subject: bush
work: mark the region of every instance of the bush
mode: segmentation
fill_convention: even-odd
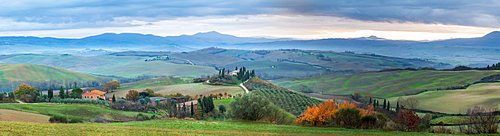
[[[345,109],[341,109],[336,113],[335,114],[335,121],[337,126],[348,128],[356,128],[360,127],[361,123],[361,118],[360,111],[357,109],[352,108],[349,108]]]
[[[257,94],[251,93],[247,94],[240,98],[236,98],[236,100],[230,105],[232,110],[231,111],[231,116],[236,119],[248,120],[255,121],[265,121],[280,124],[291,123],[294,117],[290,114],[281,109],[273,104],[268,100]]]
[[[377,125],[377,118],[375,116],[371,115],[367,116],[365,116],[361,118],[361,128],[367,129],[378,128],[376,127]]]
[[[433,128],[431,132],[434,133],[450,134],[453,134],[453,130],[450,129],[443,126],[439,126],[441,127],[437,127]]]
[[[409,110],[400,110],[396,118],[395,123],[397,124],[396,129],[396,130],[403,131],[419,131],[419,127],[421,119],[418,116],[415,111]]]
[[[53,116],[49,119],[49,122],[54,123],[68,123],[68,118],[63,116],[55,115]]]

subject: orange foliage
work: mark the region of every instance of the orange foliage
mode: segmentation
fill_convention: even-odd
[[[360,111],[360,115],[363,116],[372,115],[376,112],[374,112],[374,108],[371,104],[367,109],[357,108],[357,104],[356,104],[352,102],[345,102],[338,105],[337,106],[335,100],[329,100],[323,103],[322,103],[318,106],[314,105],[310,107],[308,107],[304,113],[296,119],[295,123],[298,124],[308,123],[314,126],[321,126],[326,124],[328,120],[335,118],[335,113],[336,113],[341,109],[357,109]]]

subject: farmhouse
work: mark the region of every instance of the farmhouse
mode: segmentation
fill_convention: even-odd
[[[88,91],[82,94],[82,98],[85,99],[97,100],[100,99],[105,99],[105,94],[107,93],[99,90],[91,90],[93,91]]]

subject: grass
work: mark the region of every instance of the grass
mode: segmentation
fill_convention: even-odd
[[[55,81],[63,82],[82,81],[99,81],[99,78],[95,76],[70,71],[58,68],[39,65],[23,64],[0,64],[0,83],[12,82],[21,81],[42,82]]]
[[[132,88],[141,91],[142,91],[148,88],[154,90],[156,94],[157,93],[164,95],[179,93],[186,95],[194,96],[199,95],[203,95],[207,96],[211,94],[217,94],[221,93],[223,94],[227,92],[229,94],[235,95],[236,94],[240,94],[244,93],[243,89],[238,86],[222,86],[208,85],[201,83],[190,83],[188,84],[164,85],[160,85]],[[114,94],[118,97],[124,97],[128,93],[128,89],[118,89],[118,90],[107,95],[111,96]]]
[[[85,121],[91,121],[97,118],[101,118],[109,120],[120,121],[125,121],[130,120],[135,118],[138,112],[130,112],[117,110],[113,110],[107,107],[94,105],[84,104],[45,104],[39,103],[41,104],[0,104],[0,109],[6,109],[25,112],[33,113],[51,116],[61,116],[66,117],[70,119],[77,119]],[[143,114],[149,115],[151,114],[144,113]]]
[[[131,90],[133,89],[138,90],[142,90],[146,88],[156,88],[160,86],[172,85],[179,84],[184,84],[189,83],[193,80],[191,78],[187,78],[169,77],[162,77],[158,78],[143,80],[135,82],[123,84],[121,85],[119,90]]]
[[[479,106],[499,108],[500,104],[500,83],[483,83],[477,84],[471,86],[466,89],[454,90],[430,91],[419,94],[418,95],[404,96],[402,97],[413,97],[419,100],[419,104],[417,108],[427,110],[448,113],[465,113],[467,109],[471,108],[474,106]],[[391,103],[395,103],[398,98],[396,97],[390,99]]]
[[[275,81],[276,84],[299,91],[309,87],[314,92],[327,94],[348,95],[358,92],[365,95],[372,95],[378,97],[389,98],[391,97],[408,95],[417,93],[424,90],[432,90],[452,87],[463,86],[467,84],[471,84],[489,75],[500,74],[500,71],[478,71],[474,70],[468,71],[438,71],[430,70],[408,71],[371,72],[352,75],[348,76],[338,75],[331,75],[302,79],[283,81]]]
[[[38,114],[11,110],[0,109],[0,121],[10,121],[27,122],[31,122],[44,123],[48,123],[50,117],[45,115]]]
[[[214,100],[214,106],[218,107],[217,108],[221,105],[224,105],[226,108],[227,113],[230,113],[228,112],[232,109],[231,108],[230,104],[236,100],[233,98],[229,98],[227,99],[218,99]]]
[[[164,76],[189,76],[196,77],[216,73],[215,69],[211,67],[182,64],[176,64],[156,61],[154,62],[144,62],[149,57],[131,56],[114,56],[110,55],[90,56],[59,55],[46,55],[25,54],[21,55],[16,55],[0,60],[0,63],[25,64],[35,64],[59,67],[75,71],[92,74],[111,76],[134,77],[145,75]]]
[[[292,125],[278,125],[253,122],[231,121],[206,121],[184,120],[156,120],[152,121],[134,122],[102,124],[89,123],[77,124],[57,124],[35,123],[7,122],[0,122],[0,135],[73,135],[77,134],[84,135],[314,135],[363,136],[382,136],[386,135],[401,136],[416,135],[414,136],[427,135],[434,135],[429,133],[396,132],[396,131],[363,130],[353,129],[331,128],[309,127],[304,127]]]

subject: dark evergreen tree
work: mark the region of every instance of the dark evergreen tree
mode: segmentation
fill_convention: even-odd
[[[396,112],[399,113],[400,109],[399,101],[397,101],[396,108]]]
[[[369,104],[372,104],[372,97],[369,97]]]
[[[194,117],[194,104],[195,103],[191,102],[191,108],[190,106],[191,110],[190,108],[191,113],[191,117]]]
[[[384,99],[383,108],[383,109],[387,109],[387,103],[386,99]]]
[[[53,89],[49,89],[47,93],[48,95],[49,102],[51,102],[51,100],[53,97]]]
[[[112,99],[112,101],[113,103],[117,101],[116,100],[115,94],[113,94]]]
[[[390,101],[387,101],[387,110],[391,111],[390,110],[391,108],[390,104]]]
[[[64,88],[62,85],[59,90],[59,97],[62,99],[66,98],[65,97],[65,93]]]

